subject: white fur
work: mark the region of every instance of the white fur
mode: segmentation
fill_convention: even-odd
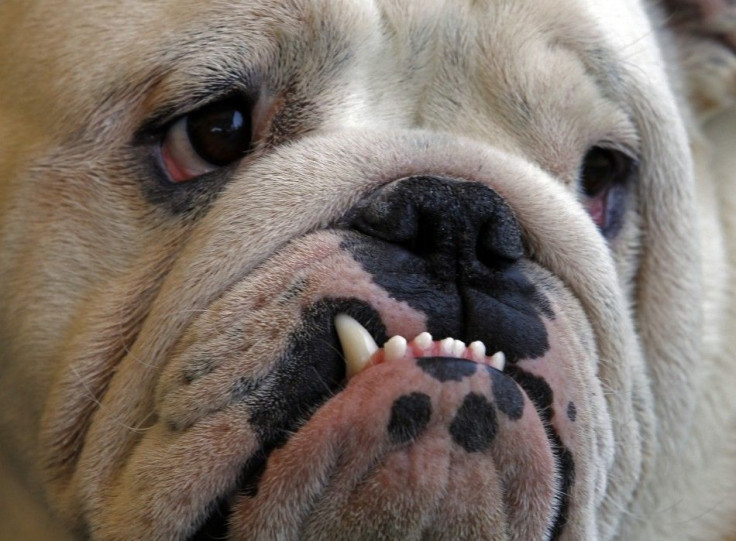
[[[289,242],[336,220],[368,190],[406,176],[430,173],[477,181],[493,187],[514,209],[536,262],[553,271],[577,298],[591,323],[578,322],[582,339],[594,341],[599,363],[581,368],[581,380],[591,377],[595,449],[584,469],[589,485],[575,496],[589,503],[574,510],[568,539],[725,539],[736,532],[736,400],[731,388],[736,378],[736,177],[736,117],[724,113],[702,128],[699,113],[715,114],[731,103],[734,89],[724,82],[736,68],[694,72],[689,52],[704,46],[701,38],[670,31],[639,2],[604,0],[364,2],[360,0],[164,2],[9,2],[0,5],[0,300],[0,446],[5,482],[0,484],[0,518],[18,538],[64,537],[39,514],[75,527],[86,521],[100,538],[113,538],[140,526],[157,493],[139,491],[137,481],[152,464],[166,465],[169,435],[150,419],[164,407],[169,365],[187,328],[231,286],[250,276]],[[207,69],[223,72],[234,66],[229,47],[239,47],[247,61],[266,66],[277,95],[289,72],[299,74],[302,92],[319,107],[306,115],[309,129],[239,169],[211,210],[198,221],[174,218],[144,199],[129,165],[131,135],[155,105],[192,90]],[[639,150],[643,175],[635,191],[636,211],[609,250],[578,202],[576,176],[584,150],[604,139]],[[240,456],[233,451],[197,496],[205,506],[237,472]],[[163,518],[159,536],[170,534],[194,511],[182,505]],[[66,467],[77,448],[64,439],[88,422],[90,427],[76,468]],[[333,75],[328,68],[344,50],[352,54]],[[713,99],[700,111],[702,85]]]

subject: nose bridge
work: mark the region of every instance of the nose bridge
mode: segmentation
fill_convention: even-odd
[[[401,180],[374,193],[356,207],[352,225],[361,232],[384,241],[399,245],[428,261],[432,270],[444,278],[459,277],[479,264],[487,268],[503,266],[520,258],[523,254],[520,230],[512,211],[499,195],[489,187],[478,183],[431,176],[422,176]]]

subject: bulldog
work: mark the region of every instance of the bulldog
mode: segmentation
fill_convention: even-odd
[[[736,280],[735,125],[731,110],[736,92],[736,8],[731,0],[672,0],[648,6],[637,0],[245,0],[97,2],[5,0],[0,7],[0,417],[3,464],[3,527],[14,540],[71,536],[98,540],[317,539],[663,540],[724,539],[736,531]]]

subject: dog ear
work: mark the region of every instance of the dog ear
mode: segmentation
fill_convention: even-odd
[[[732,0],[664,0],[662,4],[665,11],[664,25],[671,30],[674,37],[686,94],[695,113],[704,120],[736,104],[736,2]]]

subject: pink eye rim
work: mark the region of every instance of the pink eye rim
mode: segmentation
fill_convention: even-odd
[[[608,239],[612,239],[621,231],[627,214],[630,191],[638,176],[639,162],[632,154],[626,151],[603,144],[599,144],[589,148],[584,157],[580,166],[579,183],[583,205],[602,234]]]

